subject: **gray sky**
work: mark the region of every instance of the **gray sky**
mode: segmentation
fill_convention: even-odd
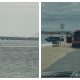
[[[14,2],[10,3],[7,3],[9,2],[1,3],[0,1],[0,36],[23,36],[21,37],[25,36],[23,37],[34,36],[37,32],[38,34],[39,24],[39,7],[38,3],[32,2],[34,3],[29,2],[31,3],[27,2],[23,3],[18,2],[20,3],[14,3],[16,2],[12,3]]]
[[[46,2],[42,3],[41,7],[42,5],[42,30],[52,31],[59,30],[60,26],[60,24],[64,24],[65,28],[65,30],[69,30],[73,31],[79,29],[80,29],[80,2]]]

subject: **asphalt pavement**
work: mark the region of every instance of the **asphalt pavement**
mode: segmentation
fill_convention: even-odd
[[[42,75],[46,75],[47,77],[47,74],[51,74],[57,72],[71,71],[80,71],[80,49],[76,49],[76,50],[69,53],[64,57],[59,60],[50,66],[49,68],[42,72]]]

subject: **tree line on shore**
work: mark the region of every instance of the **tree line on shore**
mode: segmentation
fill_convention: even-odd
[[[38,40],[38,37],[26,37],[28,38],[24,37],[8,37],[0,36],[0,40]]]
[[[70,31],[41,31],[41,34],[63,34],[61,33],[66,34],[72,34],[74,32]]]

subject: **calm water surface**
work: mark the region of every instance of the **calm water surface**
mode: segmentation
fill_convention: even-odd
[[[0,46],[38,46],[39,44],[38,40],[0,40]]]

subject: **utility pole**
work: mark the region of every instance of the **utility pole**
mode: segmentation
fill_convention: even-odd
[[[64,35],[64,24],[60,24],[60,29],[61,33],[60,42],[60,46],[61,44],[61,37],[64,38],[63,33]]]

